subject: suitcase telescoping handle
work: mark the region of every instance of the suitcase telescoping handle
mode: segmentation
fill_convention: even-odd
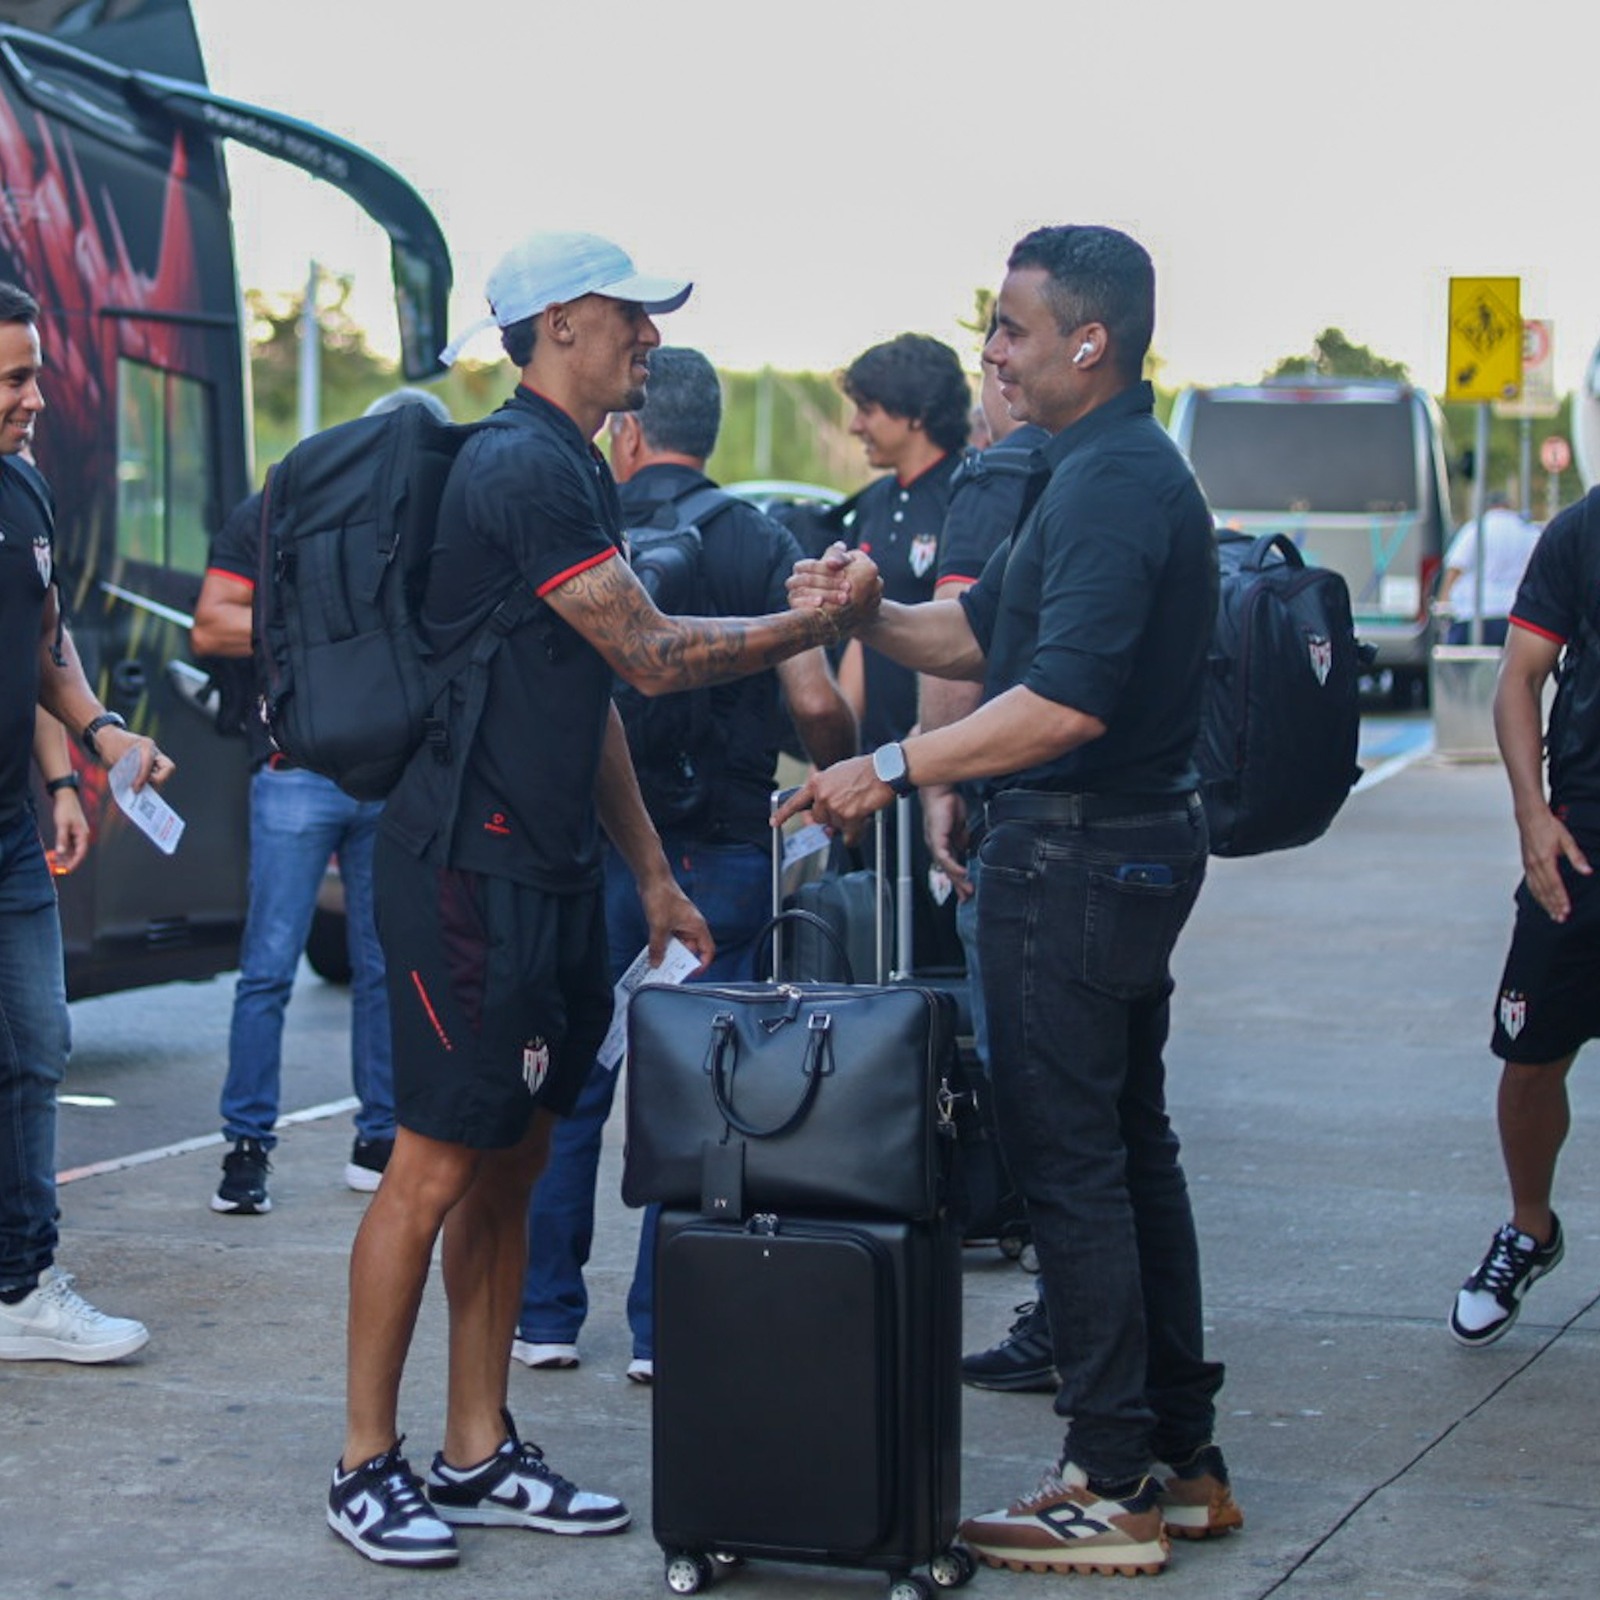
[[[875,983],[887,982],[888,966],[887,934],[883,889],[886,860],[886,828],[884,812],[880,811],[873,818],[875,866],[878,890],[874,895]],[[801,918],[825,928],[821,920],[804,913],[785,911],[783,904],[783,862],[785,835],[781,828],[770,829],[772,836],[771,874],[772,906],[772,927],[783,920]],[[782,983],[782,939],[774,937],[773,942],[773,983]],[[770,810],[774,811],[798,791],[794,788],[773,791]],[[907,908],[901,919],[909,927],[909,879],[907,875],[904,888]],[[826,929],[835,948],[843,952],[832,929]],[[901,840],[905,837],[904,817],[897,817]],[[850,964],[844,956],[845,971],[850,974]],[[908,873],[902,860],[901,873]]]

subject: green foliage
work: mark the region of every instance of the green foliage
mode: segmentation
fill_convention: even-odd
[[[1404,363],[1380,357],[1367,346],[1354,343],[1342,330],[1330,326],[1315,337],[1310,354],[1285,357],[1263,375],[1268,379],[1306,374],[1334,377],[1375,378],[1409,382],[1409,373]]]
[[[1557,416],[1527,422],[1491,413],[1488,458],[1485,477],[1486,492],[1504,491],[1514,506],[1522,505],[1521,482],[1522,443],[1525,428],[1529,437],[1531,493],[1527,499],[1534,519],[1543,523],[1553,511],[1581,497],[1583,489],[1575,464],[1556,477],[1552,498],[1550,477],[1538,460],[1539,445],[1548,435],[1559,434],[1571,441],[1574,436],[1573,395],[1563,398]],[[1472,512],[1474,474],[1469,470],[1477,435],[1477,404],[1470,402],[1446,402],[1441,404],[1451,468],[1452,509],[1458,523]]]

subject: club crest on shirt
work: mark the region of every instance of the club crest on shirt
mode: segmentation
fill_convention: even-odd
[[[1525,1026],[1527,1018],[1527,1003],[1525,995],[1518,991],[1508,990],[1502,992],[1499,999],[1499,1018],[1502,1028],[1509,1038],[1516,1039]]]
[[[530,1095],[536,1095],[544,1084],[550,1068],[551,1058],[549,1046],[542,1038],[535,1038],[524,1044],[522,1054],[522,1072]]]
[[[34,538],[33,551],[35,562],[43,585],[48,587],[51,581],[53,571],[51,542],[47,536],[39,535]]]
[[[909,563],[911,570],[916,577],[922,578],[932,569],[937,553],[937,536],[933,534],[919,534],[912,539],[909,551]]]
[[[1314,634],[1307,634],[1308,659],[1319,686],[1325,685],[1333,665],[1333,653],[1331,640],[1325,636]]]

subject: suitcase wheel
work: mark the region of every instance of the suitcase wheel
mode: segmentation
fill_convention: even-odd
[[[931,1600],[934,1593],[933,1585],[929,1581],[918,1574],[912,1573],[891,1581],[888,1591],[888,1600]]]
[[[715,1567],[711,1558],[701,1552],[678,1552],[668,1556],[665,1565],[665,1583],[674,1594],[693,1595],[710,1586],[715,1576]]]
[[[970,1551],[962,1545],[955,1545],[935,1557],[929,1562],[929,1575],[938,1587],[948,1589],[959,1588],[968,1583],[976,1573],[977,1563]]]

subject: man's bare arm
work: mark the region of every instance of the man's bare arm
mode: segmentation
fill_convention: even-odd
[[[604,560],[572,577],[544,597],[551,608],[598,650],[619,677],[644,694],[656,695],[725,682],[767,669],[804,650],[833,643],[858,627],[873,613],[881,590],[875,571],[852,588],[849,598],[835,608],[794,611],[758,618],[669,617],[658,610],[624,560]]]
[[[242,658],[252,654],[253,586],[249,581],[213,568],[206,573],[195,609],[192,641],[196,653],[207,656]]]
[[[90,688],[69,629],[59,627],[59,612],[55,591],[48,591],[42,611],[38,648],[40,669],[39,703],[80,740],[85,728],[107,710]],[[99,762],[109,769],[132,747],[140,751],[133,787],[140,788],[147,780],[159,786],[165,783],[176,769],[174,762],[150,738],[110,725],[95,735]]]
[[[657,965],[663,957],[670,938],[676,936],[706,964],[715,956],[715,944],[707,923],[676,882],[640,793],[620,716],[614,704],[609,708],[607,728],[594,790],[599,822],[634,876],[650,931],[650,960]]]
[[[825,767],[855,754],[860,744],[856,713],[843,693],[822,649],[803,652],[780,664],[777,670],[783,698],[809,759],[816,767]]]
[[[1543,689],[1559,658],[1561,643],[1514,625],[1508,631],[1493,706],[1495,732],[1511,788],[1524,869],[1531,892],[1554,921],[1565,921],[1571,910],[1570,897],[1560,874],[1559,863],[1564,856],[1581,874],[1591,871],[1589,862],[1565,826],[1550,809],[1544,785],[1543,760]]]

